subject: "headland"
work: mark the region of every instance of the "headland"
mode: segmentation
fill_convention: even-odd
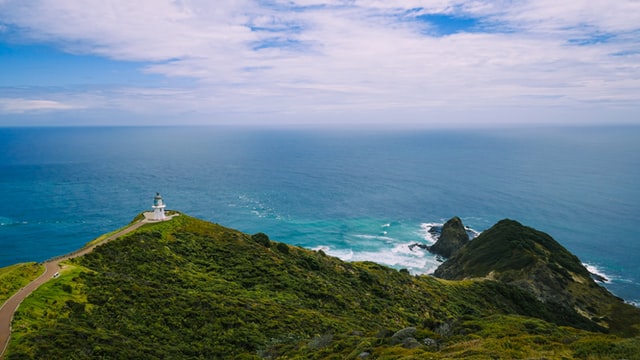
[[[415,275],[371,262],[346,262],[323,253],[278,242],[261,233],[251,235],[182,214],[170,221],[147,222],[142,214],[129,226],[85,251],[64,259],[71,270],[41,285],[19,309],[14,320],[15,336],[7,350],[7,359],[32,358],[245,358],[259,359],[300,358],[391,359],[498,358],[635,359],[640,351],[640,310],[609,294],[580,269],[580,260],[558,248],[558,244],[546,234],[506,219],[459,248],[443,265],[449,263],[443,279],[426,275]],[[545,296],[540,282],[550,277],[565,285],[573,298]],[[530,272],[529,265],[540,277],[526,277]]]

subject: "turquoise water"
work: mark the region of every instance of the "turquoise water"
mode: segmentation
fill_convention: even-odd
[[[127,224],[139,212],[150,209],[156,190],[162,193],[169,208],[250,233],[265,232],[273,239],[324,251],[347,260],[370,260],[419,273],[430,273],[439,264],[434,257],[420,250],[410,251],[408,244],[433,241],[427,231],[429,224],[440,223],[456,215],[478,232],[486,229],[502,218],[511,218],[548,233],[592,267],[612,280],[605,286],[630,302],[640,303],[640,245],[637,228],[640,212],[640,127],[391,132],[253,130],[209,127],[156,127],[142,128],[0,128],[0,267],[23,261],[39,261],[74,250],[98,236]]]

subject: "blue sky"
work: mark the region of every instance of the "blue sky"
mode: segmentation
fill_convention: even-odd
[[[330,0],[211,1],[113,0],[0,0],[0,126],[77,125],[164,125],[193,124],[454,127],[597,124],[640,124],[640,2],[633,0],[577,0],[566,3],[548,0],[531,1],[445,0],[428,1]]]

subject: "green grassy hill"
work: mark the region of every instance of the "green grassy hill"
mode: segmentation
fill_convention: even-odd
[[[471,278],[489,278],[518,287],[534,295],[538,300],[556,307],[576,312],[614,333],[627,336],[635,336],[640,334],[640,310],[624,303],[596,283],[578,258],[547,234],[508,219],[499,222],[463,247],[456,255],[436,269],[435,276],[452,280]]]
[[[45,284],[23,303],[15,316],[13,336],[5,359],[230,359],[328,359],[563,358],[595,359],[616,358],[639,359],[640,338],[608,334],[608,330],[570,309],[557,307],[539,300],[531,293],[503,282],[482,280],[448,281],[429,276],[415,276],[370,262],[348,263],[324,254],[272,241],[264,234],[247,235],[218,225],[182,215],[167,222],[146,225],[130,234],[99,247],[92,253],[69,262],[59,277]]]

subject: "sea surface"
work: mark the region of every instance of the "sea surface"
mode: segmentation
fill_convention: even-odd
[[[249,233],[264,232],[275,240],[326,252],[349,261],[369,260],[418,273],[432,273],[439,263],[435,257],[418,248],[410,249],[408,245],[435,241],[428,229],[458,215],[469,228],[482,232],[501,219],[510,218],[550,234],[592,269],[611,280],[604,286],[630,303],[640,303],[640,127],[531,128],[527,129],[400,131],[364,130],[331,131],[314,129],[274,130],[213,127],[72,127],[68,128],[0,128],[0,267],[27,261],[40,261],[75,250],[102,234],[126,225],[139,213],[150,209],[156,191],[162,194],[169,208]]]

